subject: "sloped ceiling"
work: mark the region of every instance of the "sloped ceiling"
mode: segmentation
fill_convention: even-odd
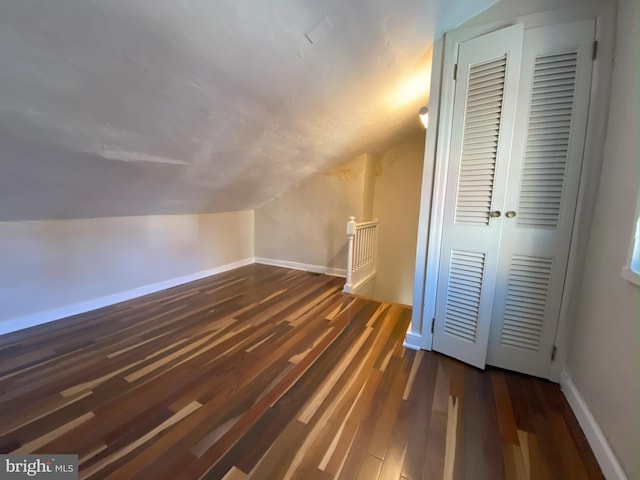
[[[428,98],[431,44],[435,36],[486,9],[495,0],[215,0],[8,0],[0,3],[0,221],[228,211],[254,208],[308,175],[363,152],[380,150],[406,129],[417,128],[417,110]]]

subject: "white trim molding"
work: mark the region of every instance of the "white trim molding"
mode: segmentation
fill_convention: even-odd
[[[610,446],[603,432],[577,387],[568,372],[564,370],[561,375],[560,381],[561,389],[578,421],[591,447],[601,469],[604,475],[607,480],[629,480],[622,467]]]
[[[424,328],[424,320],[433,316],[433,309],[424,301],[430,299],[427,289],[428,282],[433,281],[433,275],[438,273],[426,268],[434,264],[430,249],[433,242],[433,235],[430,230],[431,213],[433,209],[432,198],[436,161],[436,149],[440,120],[440,101],[442,78],[441,66],[443,59],[444,39],[440,38],[433,43],[432,65],[437,66],[432,68],[429,104],[431,121],[425,137],[425,149],[424,154],[417,241],[416,246],[412,318],[409,331],[413,337],[419,338],[419,345],[427,344],[429,350],[431,349],[432,337],[430,330]],[[408,339],[405,343],[411,343]]]
[[[622,278],[633,284],[637,286],[640,286],[640,275],[632,270],[627,266],[623,266],[621,270],[620,274]]]
[[[346,278],[346,269],[339,269],[330,267],[308,264],[285,260],[272,259],[260,257],[255,257],[255,263],[299,270],[339,277]]]
[[[24,316],[0,323],[0,335],[44,324],[71,316],[87,312],[163,290],[221,273],[255,263],[255,259],[251,257],[210,269],[179,277],[139,287],[126,291],[104,296],[76,304]]]
[[[413,350],[419,350],[423,349],[422,345],[423,341],[422,335],[409,332],[408,330],[405,336],[405,340],[403,343],[403,347]]]

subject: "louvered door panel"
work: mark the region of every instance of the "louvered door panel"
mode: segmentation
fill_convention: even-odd
[[[500,125],[503,102],[506,67],[506,54],[496,59],[471,66],[469,70],[468,93],[465,111],[464,128],[462,143],[462,152],[458,180],[455,219],[455,223],[482,225],[488,225],[491,210]]]
[[[454,250],[451,254],[445,313],[444,331],[466,341],[475,343],[480,309],[480,303],[484,273],[485,255],[481,253],[460,251]]]
[[[507,291],[501,337],[501,345],[534,351],[539,350],[551,279],[552,259],[517,255],[512,257],[507,286]]]
[[[559,220],[567,166],[577,71],[577,51],[564,53],[538,56],[535,60],[528,125],[527,138],[521,182],[517,222],[519,226],[526,226],[556,228]]]

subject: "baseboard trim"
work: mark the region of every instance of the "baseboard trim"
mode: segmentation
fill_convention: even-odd
[[[359,295],[358,290],[362,291],[363,288],[373,281],[376,277],[376,272],[370,276],[366,280],[360,283],[356,287],[350,286],[348,289],[346,283],[342,293],[348,294],[355,295],[365,299],[365,296]],[[366,298],[374,301],[381,301],[371,298]],[[387,303],[394,303],[392,302],[384,302]],[[346,274],[345,277],[346,279]]]
[[[413,350],[421,350],[422,348],[421,343],[422,345],[422,336],[420,335],[407,332],[405,336],[405,339],[403,343],[403,347]]]
[[[573,381],[569,373],[565,370],[561,375],[560,382],[561,388],[587,439],[592,449],[600,467],[604,475],[607,480],[629,480],[609,444],[597,421],[590,410],[582,395]]]
[[[72,305],[25,316],[0,323],[0,335],[48,323],[71,316],[87,312],[149,294],[221,273],[255,263],[255,259],[251,257],[210,269],[156,283],[143,286],[130,290],[109,295]]]
[[[302,263],[284,260],[280,260],[260,257],[256,257],[255,262],[259,264],[281,267],[318,273],[339,277],[346,278],[346,269],[339,269],[323,266]]]

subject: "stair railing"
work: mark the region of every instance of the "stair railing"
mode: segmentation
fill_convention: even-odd
[[[346,278],[346,282],[343,291],[346,293],[355,293],[358,288],[366,283],[376,275],[376,263],[378,220],[357,223],[355,217],[351,216],[347,224],[348,248]]]

